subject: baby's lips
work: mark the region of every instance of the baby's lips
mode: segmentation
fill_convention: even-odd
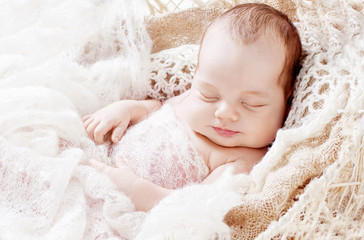
[[[236,134],[240,132],[237,131],[235,131],[228,129],[226,129],[215,127],[212,128],[219,134],[225,136],[231,136]]]

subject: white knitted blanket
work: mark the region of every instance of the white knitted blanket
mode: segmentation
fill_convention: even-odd
[[[359,120],[364,111],[364,70],[363,3],[358,0],[297,1],[298,26],[307,55],[299,79],[293,105],[285,127],[278,134],[276,141],[263,161],[255,167],[250,176],[241,175],[233,176],[228,172],[215,184],[190,186],[177,191],[165,199],[148,214],[133,212],[133,205],[109,180],[87,165],[86,161],[91,157],[108,163],[108,144],[97,145],[87,137],[80,118],[118,99],[127,98],[143,99],[147,96],[161,97],[161,90],[170,97],[177,91],[183,91],[191,79],[197,52],[197,46],[184,46],[165,52],[150,54],[152,43],[141,21],[146,7],[144,1],[119,0],[99,1],[95,0],[33,1],[0,1],[0,240],[27,239],[200,239],[230,239],[232,229],[223,221],[225,214],[236,206],[242,206],[260,193],[283,196],[274,183],[278,176],[289,176],[290,169],[278,170],[292,162],[303,168],[315,169],[316,164],[326,164],[317,160],[317,152],[331,159],[324,174],[306,186],[301,197],[286,196],[283,200],[294,199],[289,208],[260,208],[266,210],[284,209],[279,220],[272,223],[259,239],[299,236],[303,239],[339,237],[350,239],[364,238],[362,226],[364,222],[363,145],[363,131]],[[165,82],[166,75],[177,76],[178,82],[172,78]],[[186,76],[186,67],[191,71]],[[152,79],[152,88],[148,79]],[[243,236],[233,235],[237,239]]]

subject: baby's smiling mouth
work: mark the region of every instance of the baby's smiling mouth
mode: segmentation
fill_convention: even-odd
[[[219,135],[227,137],[232,136],[239,133],[238,131],[234,131],[227,129],[220,128],[216,127],[212,127]]]

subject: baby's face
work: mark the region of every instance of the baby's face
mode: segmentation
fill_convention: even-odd
[[[199,64],[187,99],[188,109],[186,119],[192,130],[206,137],[215,143],[225,147],[235,147],[239,146],[253,148],[261,148],[266,146],[275,139],[277,130],[282,126],[286,108],[286,100],[284,95],[283,86],[278,84],[278,79],[283,67],[285,54],[284,46],[279,41],[262,37],[252,44],[241,46],[235,45],[228,36],[220,31],[215,31],[206,35],[200,51]]]

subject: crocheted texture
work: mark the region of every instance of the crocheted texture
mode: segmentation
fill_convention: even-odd
[[[148,88],[147,93],[148,97],[154,99],[158,99],[162,101],[182,93],[191,87],[191,83],[193,78],[193,74],[196,67],[197,61],[198,45],[183,45],[178,47],[162,51],[151,56],[151,62],[148,66],[150,71],[149,80],[150,88]]]
[[[208,174],[209,170],[203,158],[194,148],[188,138],[182,125],[175,116],[172,108],[169,104],[165,104],[157,111],[136,125],[130,128],[123,137],[121,141],[112,148],[112,157],[116,162],[121,161],[125,163],[134,170],[137,175],[159,186],[169,189],[175,189],[183,187],[188,184],[201,182]]]

